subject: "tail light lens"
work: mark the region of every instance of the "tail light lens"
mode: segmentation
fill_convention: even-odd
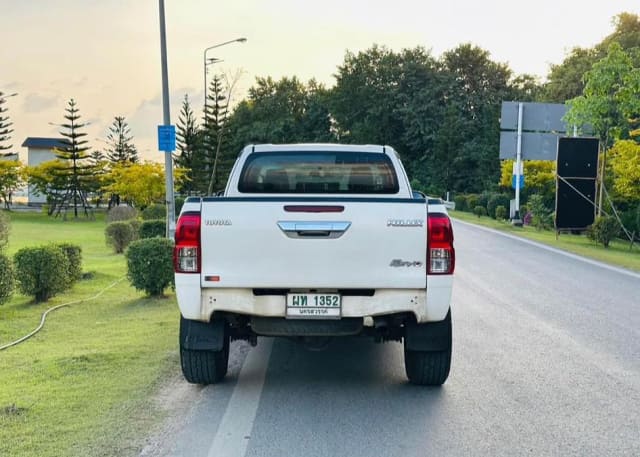
[[[442,213],[430,213],[428,217],[427,261],[427,274],[453,274],[455,267],[455,252],[453,244],[454,238],[451,222],[448,216]]]
[[[179,217],[176,227],[175,238],[175,244],[173,256],[174,260],[174,271],[177,273],[200,273],[201,267],[201,256],[200,235],[201,217],[199,212],[186,212]]]

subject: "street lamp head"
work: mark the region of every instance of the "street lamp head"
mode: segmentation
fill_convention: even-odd
[[[241,38],[239,38],[235,41],[243,43],[247,41],[247,38],[243,37]]]

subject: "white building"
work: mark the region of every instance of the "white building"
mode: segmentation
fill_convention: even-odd
[[[38,165],[44,162],[56,159],[53,149],[64,147],[66,140],[61,138],[53,138],[27,137],[21,146],[27,148],[27,166],[33,166]],[[38,194],[30,185],[28,191],[28,205],[41,205],[46,203],[46,196]]]

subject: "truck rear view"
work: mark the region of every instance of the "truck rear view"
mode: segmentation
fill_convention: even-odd
[[[429,204],[422,195],[414,195],[396,152],[388,146],[320,144],[250,145],[243,150],[233,169],[223,196],[187,199],[177,223],[175,254],[176,290],[181,313],[180,336],[181,365],[187,381],[200,384],[216,383],[224,378],[227,370],[230,341],[244,339],[255,345],[259,336],[291,337],[312,348],[321,348],[336,336],[369,336],[375,341],[404,342],[406,374],[412,383],[440,386],[447,378],[451,360],[451,332],[450,301],[455,259],[452,226],[443,204]]]

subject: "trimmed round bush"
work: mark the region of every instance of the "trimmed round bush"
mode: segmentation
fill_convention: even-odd
[[[0,254],[0,270],[3,274],[0,274],[0,305],[6,303],[11,297],[15,288],[15,278],[13,265],[11,261],[7,256]]]
[[[505,220],[507,217],[507,208],[501,205],[495,208],[495,218],[498,220]]]
[[[488,215],[487,214],[487,211],[485,207],[483,206],[478,205],[474,207],[474,214],[479,217]]]
[[[620,226],[618,222],[614,217],[608,216],[598,216],[593,224],[588,227],[587,232],[587,237],[592,240],[603,245],[607,249],[610,243],[620,232]]]
[[[141,216],[143,220],[153,220],[162,219],[166,218],[166,206],[159,204],[152,204],[147,207],[142,211]]]
[[[58,243],[54,245],[54,246],[60,249],[65,255],[69,263],[69,270],[68,272],[69,280],[73,283],[81,279],[82,277],[82,250],[80,246],[69,243]]]
[[[474,211],[475,207],[479,205],[479,200],[477,195],[475,194],[471,194],[467,196],[467,211],[472,212]]]
[[[141,223],[138,234],[140,239],[150,238],[157,237],[165,237],[166,231],[166,224],[165,220],[161,219],[154,220],[146,220]]]
[[[489,199],[490,199],[492,194],[490,192],[486,191],[485,191],[478,196],[478,202],[476,206],[482,206],[486,209],[488,205]]]
[[[467,205],[467,199],[465,195],[458,195],[454,197],[455,209],[455,210],[460,211],[466,211],[468,210]]]
[[[62,250],[55,246],[26,247],[20,250],[14,255],[15,276],[18,282],[19,289],[23,294],[33,296],[36,302],[46,301],[58,293],[64,291],[70,283],[69,276],[69,262]]]
[[[505,194],[492,194],[488,201],[487,206],[487,211],[488,215],[492,217],[497,219],[496,213],[496,209],[498,206],[502,206],[506,208],[510,207],[510,196]]]
[[[131,283],[136,289],[145,291],[149,296],[161,296],[167,287],[174,284],[173,253],[173,241],[165,238],[148,238],[132,242],[126,252],[125,256],[127,260],[127,275]]]
[[[106,228],[105,233],[106,243],[113,248],[115,253],[123,253],[126,248],[136,237],[132,225],[128,222],[120,221],[110,223]]]
[[[134,237],[133,241],[139,239],[139,233],[142,222],[138,219],[132,219],[128,221],[127,221],[131,226],[133,231]]]
[[[0,210],[0,251],[4,249],[8,243],[8,239],[10,230],[10,220],[8,216],[6,216],[3,210]]]
[[[125,205],[120,205],[114,207],[110,209],[107,215],[106,222],[109,223],[119,221],[126,221],[137,218],[138,214],[137,210],[131,206]]]

